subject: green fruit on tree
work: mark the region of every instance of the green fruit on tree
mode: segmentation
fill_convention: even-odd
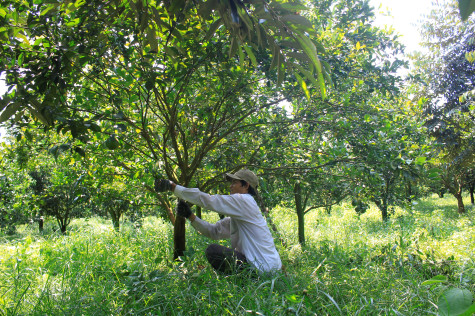
[[[106,148],[110,150],[114,150],[118,148],[119,146],[119,142],[116,138],[115,135],[111,135],[105,142],[105,144]]]

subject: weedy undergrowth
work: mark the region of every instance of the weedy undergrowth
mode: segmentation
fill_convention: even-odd
[[[218,274],[207,264],[203,251],[210,241],[199,235],[191,227],[187,231],[188,250],[180,261],[171,261],[172,229],[170,224],[156,218],[146,218],[140,227],[127,222],[121,223],[121,232],[116,232],[110,222],[99,218],[77,220],[71,223],[71,229],[66,236],[51,231],[40,236],[27,227],[23,227],[14,239],[0,240],[0,315],[108,314],[121,315],[245,315],[249,314],[276,315],[460,315],[470,310],[473,299],[475,277],[473,255],[475,234],[472,217],[455,215],[437,207],[439,199],[422,201],[412,210],[398,210],[388,223],[381,223],[378,211],[373,209],[358,217],[348,203],[334,208],[330,216],[325,212],[314,212],[306,216],[307,245],[303,247],[297,243],[296,216],[291,208],[279,208],[272,210],[272,216],[286,242],[287,247],[277,244],[284,266],[284,271],[269,276],[257,275],[250,270],[230,277]],[[218,217],[205,212],[205,218],[213,222]],[[464,306],[463,310],[453,306]]]

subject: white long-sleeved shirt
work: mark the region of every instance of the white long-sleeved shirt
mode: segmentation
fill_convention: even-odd
[[[232,247],[246,256],[247,261],[260,271],[267,272],[281,269],[282,265],[280,257],[275,247],[274,241],[266,222],[254,198],[249,194],[215,195],[210,195],[202,192],[197,189],[192,189],[177,185],[173,193],[178,197],[201,207],[228,216],[214,224],[209,223],[197,217],[191,224],[198,231],[207,237],[215,240],[226,239],[230,239]]]

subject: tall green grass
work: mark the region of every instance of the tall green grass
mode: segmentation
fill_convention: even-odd
[[[14,238],[0,240],[0,314],[7,315],[129,315],[239,315],[248,314],[283,315],[429,315],[437,313],[436,301],[444,286],[455,286],[475,292],[475,272],[474,267],[475,231],[473,223],[473,209],[468,208],[468,215],[457,215],[455,200],[432,198],[419,201],[411,210],[397,209],[388,223],[382,223],[377,208],[371,208],[359,218],[347,203],[334,208],[331,215],[317,211],[306,215],[306,245],[302,247],[297,243],[296,216],[293,210],[281,207],[272,210],[271,215],[288,246],[277,245],[285,267],[283,272],[270,276],[257,276],[248,271],[236,276],[223,276],[215,273],[206,262],[203,251],[210,241],[199,235],[191,228],[187,230],[188,250],[182,262],[170,261],[173,236],[171,224],[156,218],[146,218],[140,228],[124,221],[120,233],[115,232],[110,221],[97,218],[74,220],[67,236],[52,232],[53,222],[46,230],[48,234],[38,235],[33,227],[23,226]],[[446,275],[449,281],[441,287],[425,287],[422,282],[436,275]],[[215,215],[206,213],[204,218],[211,221],[218,220]]]

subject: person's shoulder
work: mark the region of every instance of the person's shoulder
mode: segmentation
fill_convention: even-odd
[[[256,201],[252,195],[248,194],[234,193],[236,194],[229,195],[234,201],[236,203],[247,209],[259,209],[259,208]]]
[[[253,196],[249,194],[239,194],[242,201],[248,205],[252,208],[259,208],[257,203]]]
[[[255,201],[254,197],[250,194],[246,194],[236,193],[237,194],[233,194],[233,196],[235,195],[237,197],[241,199],[252,201]]]

